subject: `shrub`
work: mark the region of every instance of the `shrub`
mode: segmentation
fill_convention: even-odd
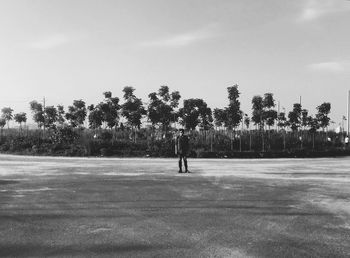
[[[113,133],[109,131],[103,131],[102,133],[101,131],[100,138],[101,140],[106,141],[111,141],[113,137]]]
[[[78,133],[70,126],[65,126],[63,127],[59,127],[52,130],[50,136],[52,143],[57,144],[64,144],[71,143],[78,139],[79,137]]]

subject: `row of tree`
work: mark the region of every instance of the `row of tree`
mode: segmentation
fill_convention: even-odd
[[[41,128],[53,128],[60,125],[68,124],[73,127],[83,127],[85,121],[88,120],[89,128],[93,129],[104,128],[123,128],[127,126],[131,128],[140,128],[144,117],[154,126],[160,127],[163,131],[167,131],[172,123],[178,122],[186,128],[192,130],[196,128],[207,130],[216,127],[234,130],[241,125],[249,129],[252,122],[260,131],[275,125],[283,129],[290,128],[294,131],[301,129],[308,129],[313,132],[320,128],[328,128],[330,121],[329,115],[332,104],[326,102],[316,107],[317,113],[314,117],[309,115],[307,110],[302,108],[301,103],[295,103],[292,110],[287,114],[283,112],[277,112],[275,108],[275,101],[272,93],[267,93],[262,96],[257,95],[252,98],[252,113],[251,117],[240,109],[239,92],[237,84],[227,88],[229,103],[224,109],[216,108],[212,111],[203,99],[185,99],[182,107],[178,109],[181,96],[178,91],[169,92],[169,86],[161,86],[157,92],[153,92],[148,95],[149,99],[147,106],[134,94],[135,88],[128,86],[124,87],[123,92],[124,103],[120,105],[120,99],[112,96],[111,91],[103,92],[104,100],[97,104],[86,105],[83,100],[74,100],[65,112],[63,105],[53,106],[45,106],[35,100],[29,103],[34,122]],[[26,123],[28,117],[24,112],[13,114],[13,109],[9,107],[3,107],[0,122],[1,129],[13,119],[22,127],[22,123]],[[126,125],[120,122],[122,116],[126,120]]]

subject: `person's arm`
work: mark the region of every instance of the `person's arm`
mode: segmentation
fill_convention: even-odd
[[[178,137],[175,137],[175,155],[179,154],[178,153]]]
[[[188,157],[190,154],[190,139],[188,135],[187,137],[187,153],[186,153]]]

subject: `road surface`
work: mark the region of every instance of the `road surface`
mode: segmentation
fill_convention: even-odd
[[[350,257],[350,158],[296,159],[189,159],[190,174],[177,174],[177,159],[60,158],[56,157],[36,157],[0,155],[0,257]]]

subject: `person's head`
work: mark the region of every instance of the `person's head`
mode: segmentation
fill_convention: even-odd
[[[184,135],[184,129],[180,129],[180,131],[179,129],[180,135]]]

